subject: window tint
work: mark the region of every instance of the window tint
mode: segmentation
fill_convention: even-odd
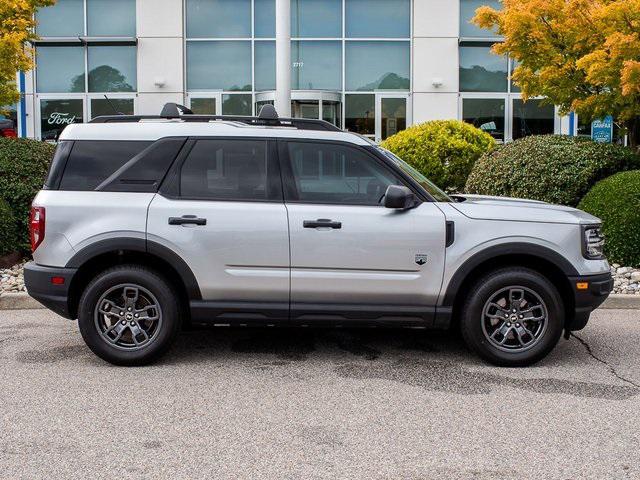
[[[287,200],[307,202],[355,205],[379,205],[388,185],[403,184],[397,177],[365,153],[354,148],[341,145],[299,142],[288,142],[289,158],[295,185]]]
[[[180,196],[185,197],[218,200],[270,200],[267,176],[269,172],[267,154],[267,141],[237,140],[199,140],[194,146],[181,168],[180,179]]]
[[[101,183],[129,160],[146,148],[152,142],[130,141],[75,141],[60,184],[60,190],[86,191],[93,190]]]

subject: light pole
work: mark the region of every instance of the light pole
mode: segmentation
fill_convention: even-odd
[[[279,116],[284,118],[291,117],[291,51],[290,28],[290,0],[276,0],[275,4],[276,14],[276,81],[275,108]]]

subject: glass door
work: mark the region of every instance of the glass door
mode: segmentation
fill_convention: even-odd
[[[222,115],[222,94],[219,92],[198,92],[188,94],[188,107],[192,110],[194,114],[203,115]]]
[[[85,98],[81,95],[63,97],[52,95],[37,95],[37,122],[36,127],[38,136],[41,140],[49,142],[57,142],[58,137],[64,128],[68,125],[75,123],[81,123],[85,121]]]
[[[135,95],[127,94],[109,94],[105,95],[102,94],[98,95],[88,96],[88,117],[89,121],[99,116],[128,115],[134,115],[135,111]]]
[[[408,94],[376,94],[376,129],[375,140],[379,142],[407,128],[409,120],[409,109]]]

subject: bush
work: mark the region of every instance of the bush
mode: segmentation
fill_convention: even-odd
[[[28,139],[0,138],[0,197],[4,199],[11,208],[17,229],[17,244],[13,250],[29,251],[28,227],[28,219],[31,202],[38,191],[42,187],[55,147],[49,144]]]
[[[14,252],[18,250],[17,245],[17,232],[15,220],[13,213],[7,202],[0,198],[0,257]]]
[[[442,121],[438,120],[415,125],[388,138],[381,145],[395,154],[421,172],[441,188],[446,190],[459,192],[463,190],[467,178],[475,162],[486,152],[494,148],[495,142],[490,135],[464,122],[453,120]]]
[[[603,220],[603,231],[605,235],[605,251],[610,262],[633,267],[640,266],[640,170],[617,173],[598,183],[591,189],[580,203],[579,208],[598,217]]]
[[[479,194],[525,198],[572,206],[576,206],[580,200],[596,182],[616,172],[640,168],[640,158],[630,149],[621,146],[609,144],[599,144],[585,138],[553,135],[527,137],[499,147],[481,158],[475,165],[466,183],[466,192]]]

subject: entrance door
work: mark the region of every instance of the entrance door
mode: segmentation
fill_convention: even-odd
[[[376,112],[375,116],[376,120],[376,141],[379,142],[407,128],[410,116],[408,98],[408,94],[376,94]]]
[[[188,106],[195,114],[202,115],[222,115],[222,94],[219,92],[197,92],[188,94]]]
[[[38,95],[36,98],[38,104],[37,113],[37,124],[36,128],[40,139],[44,141],[53,142],[57,141],[59,135],[66,126],[75,123],[81,123],[85,121],[86,103],[84,96],[78,95],[74,96],[70,95],[64,98],[61,98],[54,95]]]

